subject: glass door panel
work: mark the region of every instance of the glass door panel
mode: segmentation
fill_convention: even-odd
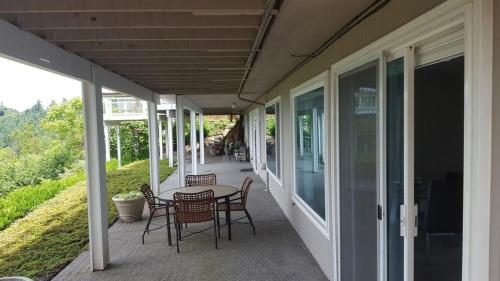
[[[404,240],[401,235],[400,222],[400,205],[404,205],[404,188],[403,181],[404,153],[404,57],[388,62],[386,66],[386,132],[386,162],[386,203],[387,251],[387,281],[400,281],[404,280]]]
[[[464,56],[443,60],[430,64],[415,69],[414,84],[415,89],[414,102],[414,147],[415,151],[414,164],[415,181],[414,186],[414,200],[418,207],[418,234],[415,238],[414,257],[414,281],[450,281],[461,280],[462,266],[462,239],[464,136]]]
[[[338,88],[339,134],[339,179],[340,183],[339,194],[341,280],[358,281],[377,281],[378,256],[377,251],[378,240],[377,229],[377,210],[378,200],[377,165],[378,85],[378,60],[339,76]]]

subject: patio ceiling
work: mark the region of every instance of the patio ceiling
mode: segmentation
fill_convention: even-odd
[[[273,9],[273,20],[267,31],[263,42],[257,50],[257,56],[247,76],[247,62],[256,39],[269,1],[265,0],[141,0],[70,0],[66,1],[50,0],[2,0],[0,4],[0,17],[64,49],[79,55],[160,94],[176,94],[189,95],[208,113],[224,113],[231,112],[232,103],[236,103],[236,112],[245,109],[250,103],[239,100],[236,93],[241,92],[243,97],[254,100],[261,96],[286,74],[304,59],[303,55],[310,54],[352,18],[370,5],[373,0],[318,0],[314,1],[292,0],[279,0]]]

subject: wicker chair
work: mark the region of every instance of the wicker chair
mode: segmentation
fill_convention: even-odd
[[[177,251],[179,254],[179,241],[194,234],[200,233],[211,228],[209,228],[196,232],[192,232],[182,238],[181,228],[182,224],[192,223],[213,222],[214,235],[215,239],[215,247],[217,250],[217,227],[215,209],[214,193],[213,190],[208,190],[203,192],[193,193],[184,193],[178,192],[174,193],[174,206],[175,212],[174,217],[176,233]]]
[[[204,175],[187,175],[185,179],[185,183],[187,187],[198,186],[204,186],[215,185],[217,184],[216,175],[214,174],[206,174]]]
[[[150,228],[151,224],[152,218],[162,216],[166,216],[166,212],[167,204],[165,203],[160,203],[154,195],[149,185],[144,183],[140,188],[140,190],[146,199],[149,208],[149,212],[150,212],[148,221],[142,236],[142,244],[144,244],[144,240],[145,234],[151,231],[157,230],[166,226],[167,224],[156,227],[152,229]],[[172,206],[169,206],[170,210],[170,214],[174,214]]]
[[[253,181],[253,179],[249,177],[245,178],[245,179],[240,192],[240,197],[232,199],[229,204],[229,212],[245,212],[245,216],[237,219],[231,222],[232,223],[236,222],[243,223],[245,222],[240,222],[241,219],[247,218],[253,230],[253,234],[255,235],[256,231],[251,217],[247,209],[246,204],[250,187]],[[228,205],[224,202],[217,204],[217,223],[218,229],[220,229],[220,221],[219,212],[226,212]],[[219,236],[220,238],[220,230],[218,231]]]

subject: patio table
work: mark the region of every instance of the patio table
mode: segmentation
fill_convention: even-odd
[[[212,185],[210,186],[201,186],[185,187],[177,188],[165,191],[159,194],[158,200],[165,202],[169,205],[172,205],[174,201],[174,195],[176,192],[189,193],[196,193],[211,190],[214,192],[214,197],[216,202],[223,199],[226,204],[230,205],[230,197],[241,191],[233,186],[223,185]],[[170,219],[170,215],[169,208],[166,208],[167,223],[167,227],[168,243],[171,247],[172,243],[171,238]],[[230,212],[229,208],[226,208],[226,224],[228,227],[228,239],[231,240],[231,223]]]

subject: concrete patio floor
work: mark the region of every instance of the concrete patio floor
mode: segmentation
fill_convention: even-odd
[[[166,229],[157,230],[146,236],[144,245],[141,244],[141,235],[147,221],[147,214],[141,222],[128,224],[118,221],[109,229],[110,251],[110,264],[104,272],[90,272],[88,251],[83,253],[52,280],[216,280],[328,280],[269,192],[264,190],[266,185],[252,171],[243,173],[239,170],[251,168],[250,163],[239,163],[218,157],[206,157],[207,164],[199,166],[199,173],[216,173],[218,183],[240,187],[245,177],[250,176],[254,181],[249,194],[248,207],[256,228],[256,236],[252,235],[251,227],[246,224],[232,224],[232,241],[227,240],[227,229],[222,227],[219,249],[215,249],[212,231],[207,231],[205,235],[194,235],[180,242],[180,254],[176,254],[175,237],[172,246],[168,246],[167,241]],[[177,174],[173,173],[162,185],[161,189],[166,190],[177,186]],[[154,218],[153,223],[164,224],[164,218]],[[188,225],[190,231],[202,226]]]

